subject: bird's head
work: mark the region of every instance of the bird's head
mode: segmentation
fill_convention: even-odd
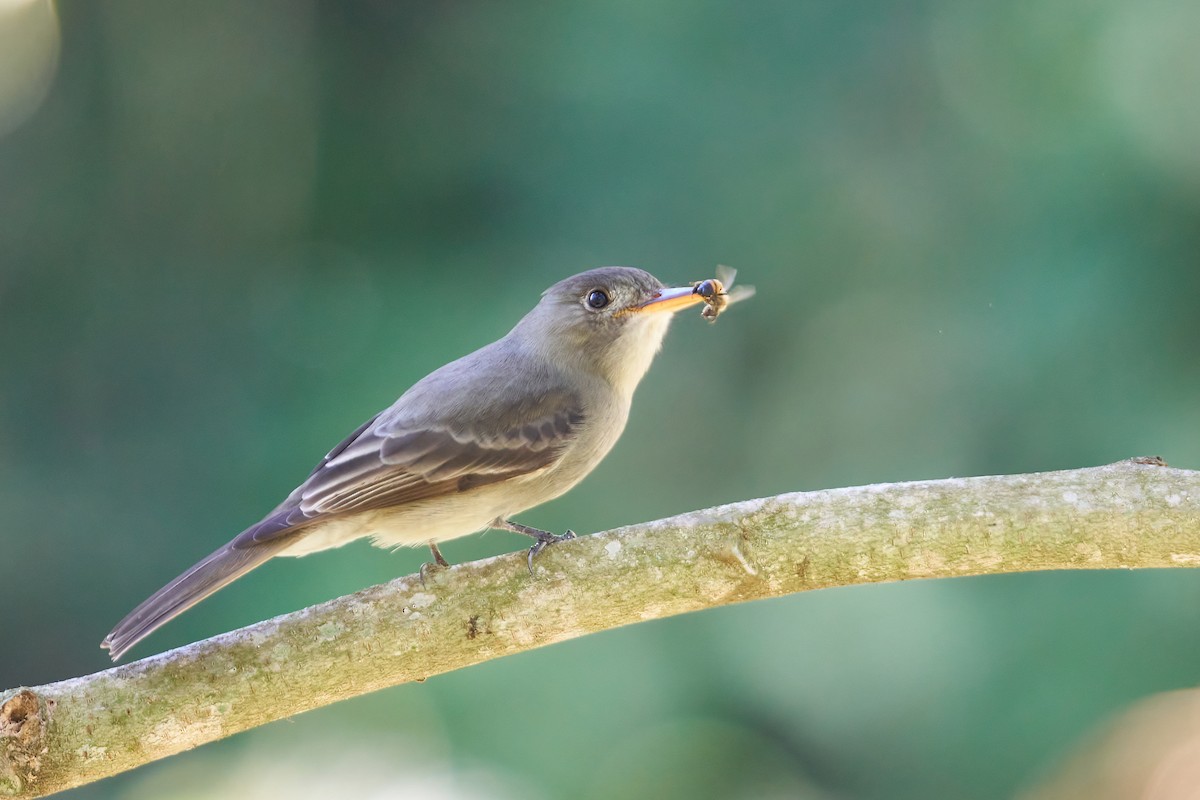
[[[674,312],[704,301],[691,287],[669,288],[648,272],[633,267],[602,267],[581,273],[558,282],[545,291],[540,302],[512,331],[529,346],[538,348],[556,364],[578,368],[604,378],[619,391],[631,395],[660,347]]]

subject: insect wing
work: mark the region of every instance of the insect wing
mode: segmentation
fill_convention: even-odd
[[[718,280],[724,285],[725,306],[746,299],[756,294],[755,286],[743,286],[733,287],[737,270],[726,265],[717,265],[715,272]]]
[[[715,271],[715,275],[727,291],[732,288],[737,273],[737,269],[724,265],[717,265]]]
[[[742,301],[751,297],[756,293],[755,287],[742,285],[728,290],[725,294],[726,305]]]

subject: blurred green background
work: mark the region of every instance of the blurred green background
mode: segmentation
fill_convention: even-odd
[[[505,333],[551,282],[594,265],[634,264],[679,284],[731,263],[760,293],[712,326],[682,314],[638,396],[624,439],[596,472],[569,495],[520,519],[543,528],[591,531],[776,492],[886,481],[1071,468],[1160,453],[1174,466],[1200,467],[1200,262],[1200,6],[1192,0],[658,3],[108,2],[5,0],[0,14],[0,687],[47,682],[106,667],[99,640],[134,604],[271,508],[336,441],[430,370]],[[401,687],[279,723],[69,794],[75,798],[350,796],[605,798],[1001,798],[1033,783],[1088,729],[1134,699],[1200,679],[1200,572],[1176,571],[1022,575],[828,590],[631,627]],[[384,553],[360,544],[302,560],[276,560],[179,619],[134,651],[142,656],[415,571],[427,552]],[[445,545],[452,562],[523,548],[517,536],[494,532]]]

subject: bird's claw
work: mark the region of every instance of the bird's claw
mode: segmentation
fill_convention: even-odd
[[[533,562],[534,558],[548,546],[558,542],[570,540],[576,538],[576,534],[572,530],[568,530],[560,535],[547,532],[543,532],[538,536],[535,544],[529,548],[527,558],[530,575],[534,576]]]
[[[430,542],[429,546],[432,554],[436,562],[424,562],[419,569],[419,577],[423,587],[426,587],[426,578],[427,570],[434,568],[448,568],[450,565],[443,555],[435,542]]]
[[[443,565],[432,562],[423,562],[420,567],[418,575],[423,588],[427,588],[426,577],[429,570],[439,570],[444,568]]]

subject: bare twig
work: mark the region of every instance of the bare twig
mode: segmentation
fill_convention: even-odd
[[[730,603],[835,586],[886,581],[1054,569],[1097,569],[1194,566],[1200,563],[1200,472],[1167,468],[1155,459],[1136,459],[1102,467],[1062,472],[879,485],[784,495],[699,511],[556,544],[538,558],[536,578],[526,572],[523,552],[433,572],[426,587],[413,575],[136,662],[64,682],[0,692],[0,796],[35,797],[100,779],[231,734],[336,701],[601,630]]]

